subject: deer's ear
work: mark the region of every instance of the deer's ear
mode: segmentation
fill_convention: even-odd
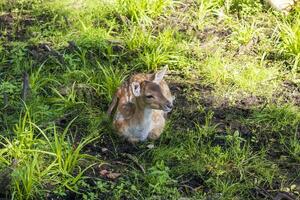
[[[153,81],[157,83],[160,83],[161,81],[165,75],[168,69],[168,67],[166,66],[161,70],[159,71],[154,74],[154,80]]]
[[[140,84],[137,82],[132,82],[131,86],[132,90],[133,93],[135,97],[137,97],[141,95],[141,93]]]

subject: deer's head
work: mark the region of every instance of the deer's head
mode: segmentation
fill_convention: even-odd
[[[152,80],[146,80],[140,83],[136,82],[132,82],[131,86],[133,93],[137,100],[137,103],[141,106],[147,108],[162,110],[166,112],[170,112],[171,111],[173,107],[173,103],[169,100],[168,100],[164,94],[163,88],[162,88],[160,84],[168,68],[164,68],[164,69],[154,74],[153,75]]]

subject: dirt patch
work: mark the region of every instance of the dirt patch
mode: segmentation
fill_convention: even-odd
[[[118,136],[112,128],[107,126],[108,124],[112,123],[107,121],[105,123],[106,125],[102,124],[107,127],[106,131],[103,133],[98,141],[91,144],[88,144],[85,148],[88,153],[92,155],[97,155],[104,159],[105,160],[112,162],[121,161],[127,159],[122,155],[129,154],[137,154],[141,153],[146,150],[145,149],[143,145],[143,143],[141,143],[134,145],[128,142],[123,138]],[[113,133],[111,134],[107,134],[107,132]],[[122,157],[124,157],[120,160],[119,160],[121,156]]]
[[[33,45],[28,47],[28,51],[29,55],[31,55],[33,59],[39,62],[42,62],[46,60],[51,54],[51,48],[48,46],[51,44],[49,44],[43,43],[45,44],[41,44]]]
[[[69,22],[66,17],[59,14],[56,15],[52,13],[48,12],[42,12],[42,14],[34,15],[36,14],[29,11],[25,9],[21,11],[9,11],[1,15],[0,16],[0,36],[8,41],[26,41],[30,38],[35,36],[35,33],[30,31],[30,26],[38,25],[41,27],[41,31],[43,31],[51,26],[57,30],[64,30],[69,27]],[[46,24],[47,22],[48,26],[41,26],[42,25]],[[62,17],[65,20],[61,20]]]
[[[12,14],[10,13],[6,13],[8,14],[4,14],[0,16],[0,37],[2,38],[6,37],[10,40],[12,39],[12,35],[13,29],[14,19]]]
[[[295,105],[296,106],[300,106],[300,85],[291,81],[284,81],[279,89],[275,94],[272,100],[275,103],[291,103]]]
[[[13,24],[14,20],[13,15],[11,13],[7,13],[0,16],[0,28],[3,29],[11,28]]]
[[[208,190],[207,185],[206,187],[204,181],[201,177],[193,175],[194,174],[190,174],[188,175],[183,176],[185,177],[180,178],[179,182],[179,186],[178,188],[181,193],[187,195],[187,196],[195,192],[204,191]]]
[[[225,38],[230,35],[231,35],[232,31],[231,29],[224,27],[218,29],[216,26],[210,26],[212,27],[207,27],[202,31],[198,30],[196,33],[197,38],[201,41],[203,42],[207,41],[208,38],[216,37],[219,38]]]
[[[171,115],[171,119],[177,122],[173,125],[175,129],[180,130],[187,127],[193,129],[196,123],[200,124],[204,124],[207,116],[208,112],[213,112],[212,123],[217,124],[220,132],[224,132],[228,126],[234,131],[236,130],[246,135],[250,134],[248,129],[240,123],[239,119],[248,117],[251,115],[253,107],[262,106],[264,103],[264,99],[259,97],[254,96],[250,96],[242,98],[235,102],[234,106],[230,105],[228,99],[221,99],[214,97],[213,93],[213,89],[209,87],[197,84],[190,84],[182,82],[170,81],[170,89],[172,93],[176,98],[174,104],[174,110]]]
[[[28,15],[24,15],[18,16],[15,14],[11,13],[7,13],[0,16],[0,30],[1,28],[0,35],[1,37],[5,38],[9,41],[17,40],[18,41],[24,41],[28,39],[30,37],[27,32],[27,28],[35,23],[36,20],[32,17]]]
[[[170,118],[177,122],[173,124],[175,129],[179,130],[189,128],[194,128],[196,123],[204,123],[205,119],[205,114],[199,110],[202,106],[208,108],[212,107],[213,103],[212,89],[208,87],[203,86],[194,83],[192,84],[183,81],[173,80],[168,81],[171,92],[175,97],[174,105],[174,109],[170,115]]]

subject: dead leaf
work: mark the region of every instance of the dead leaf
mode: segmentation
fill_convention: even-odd
[[[150,144],[148,145],[147,146],[148,149],[153,149],[154,148],[154,144]]]
[[[105,169],[103,170],[101,170],[100,173],[101,176],[107,176],[108,173],[109,175],[109,171]]]
[[[112,172],[105,169],[103,170],[101,170],[100,173],[101,176],[109,179],[114,180],[121,176],[121,173]]]
[[[116,173],[110,172],[112,173],[109,173],[105,176],[108,178],[114,180],[121,176],[121,173]]]

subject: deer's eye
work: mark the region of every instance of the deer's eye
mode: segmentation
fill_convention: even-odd
[[[153,99],[155,97],[152,95],[146,95],[146,98],[149,99]]]

